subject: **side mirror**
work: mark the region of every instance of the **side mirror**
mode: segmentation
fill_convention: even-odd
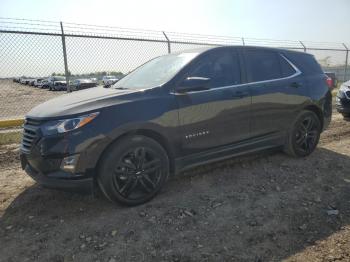
[[[178,86],[176,90],[180,93],[184,93],[192,91],[198,91],[209,90],[210,88],[210,78],[200,77],[188,77]]]

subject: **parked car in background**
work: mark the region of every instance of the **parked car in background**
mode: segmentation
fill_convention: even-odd
[[[50,76],[48,79],[48,86],[50,91],[56,91],[67,90],[67,87],[66,78],[61,76]]]
[[[76,91],[85,89],[98,86],[97,85],[97,83],[90,79],[75,79],[77,80],[73,80],[71,87],[71,91]]]
[[[350,80],[348,81],[343,83],[340,87],[336,96],[336,107],[338,112],[342,114],[344,118],[350,118]]]
[[[44,79],[41,81],[41,85],[39,87],[43,89],[48,89],[49,88],[49,84],[48,79]]]
[[[28,85],[33,85],[35,80],[35,78],[21,77],[19,81],[21,84]]]
[[[108,76],[103,76],[102,81],[104,86],[110,86],[116,83],[119,79],[115,76],[111,75],[106,75]]]
[[[330,79],[330,83],[329,83],[333,89],[334,88],[337,86],[337,81],[338,83],[336,76],[337,75],[333,72],[325,72],[325,73]]]
[[[326,76],[313,56],[307,53],[280,49],[257,47],[235,47],[225,46],[184,51],[155,58],[130,73],[108,89],[100,87],[55,98],[34,108],[26,115],[21,148],[21,167],[38,182],[48,187],[92,190],[97,185],[108,199],[128,205],[140,204],[150,200],[160,191],[170,175],[198,165],[271,148],[282,149],[293,157],[306,157],[316,149],[322,131],[330,124],[332,109],[332,99],[331,92],[326,83]]]
[[[97,85],[98,83],[98,79],[96,78],[90,78],[90,80],[96,83]]]
[[[28,85],[33,86],[34,86],[34,84],[36,80],[37,79],[33,78],[28,81]]]
[[[35,78],[34,85],[36,87],[41,87],[42,83],[42,81],[45,79],[41,78],[37,78],[36,80]]]
[[[20,82],[23,83],[25,85],[29,85],[29,84],[31,80],[31,78],[23,78],[23,81]]]
[[[27,78],[26,81],[26,85],[29,85],[30,86],[33,81],[34,83],[34,79],[32,78]]]
[[[21,84],[26,84],[27,79],[25,77],[21,77],[19,81]]]

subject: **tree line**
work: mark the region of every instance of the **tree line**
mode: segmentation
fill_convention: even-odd
[[[80,74],[73,74],[69,71],[68,70],[68,75],[69,77],[78,78],[102,78],[103,76],[110,75],[116,76],[116,77],[120,79],[125,75],[122,72],[118,71],[101,71],[88,73]],[[50,75],[53,76],[65,76],[65,74],[63,73],[58,73],[54,72]]]

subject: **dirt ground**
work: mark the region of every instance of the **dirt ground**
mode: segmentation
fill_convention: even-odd
[[[49,91],[46,89],[41,89],[26,85],[22,85],[11,80],[0,80],[0,120],[4,119],[23,118],[25,114],[29,111],[35,106],[57,96],[66,93],[63,91]]]
[[[323,133],[317,150],[307,158],[295,159],[278,152],[261,153],[197,168],[171,179],[161,193],[152,201],[144,205],[128,208],[113,204],[102,198],[50,190],[39,187],[20,169],[17,144],[0,147],[0,261],[208,261],[350,261],[350,123],[344,121],[340,115],[335,113],[330,128]]]

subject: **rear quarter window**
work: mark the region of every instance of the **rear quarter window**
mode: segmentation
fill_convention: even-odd
[[[287,77],[291,76],[296,73],[296,70],[291,66],[289,62],[287,62],[285,58],[281,55],[280,56],[280,64],[282,72],[283,77]]]
[[[323,71],[321,67],[318,63],[313,55],[301,53],[285,53],[286,57],[301,70],[304,74],[308,75],[319,74],[323,74]]]

